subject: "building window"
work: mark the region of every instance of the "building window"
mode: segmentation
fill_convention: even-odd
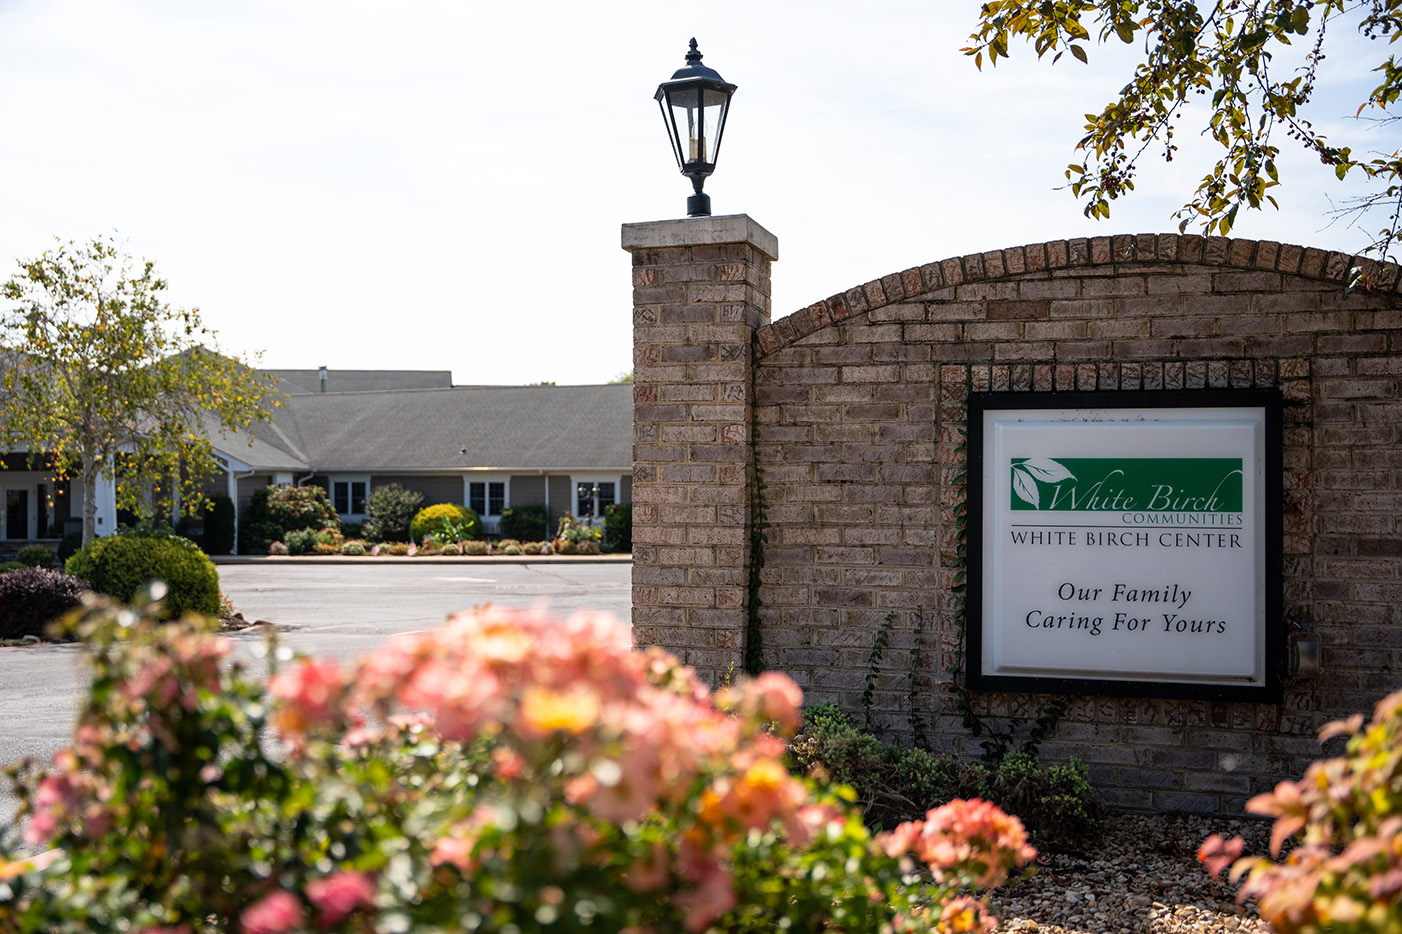
[[[334,480],[332,484],[332,494],[333,506],[339,515],[365,515],[368,510],[367,500],[368,488],[368,480]]]
[[[481,517],[499,515],[506,506],[506,482],[492,481],[475,481],[469,483],[469,507]]]
[[[585,481],[577,484],[576,494],[577,498],[577,515],[582,518],[587,518],[595,516],[603,516],[606,508],[616,503],[616,484],[612,481]],[[595,499],[597,495],[597,514],[595,510]]]

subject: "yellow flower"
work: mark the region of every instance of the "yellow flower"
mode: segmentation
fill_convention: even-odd
[[[520,709],[520,725],[523,731],[539,734],[558,732],[577,735],[590,728],[596,722],[601,706],[600,698],[594,691],[584,686],[577,686],[560,692],[544,686],[532,685],[523,692]]]

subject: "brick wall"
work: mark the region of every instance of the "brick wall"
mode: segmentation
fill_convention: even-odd
[[[1321,751],[1314,736],[1321,723],[1361,710],[1402,684],[1402,535],[1397,522],[1402,510],[1402,303],[1394,267],[1374,271],[1370,291],[1344,292],[1355,257],[1269,242],[1170,235],[1141,235],[1060,241],[952,258],[876,279],[756,329],[748,379],[754,395],[755,466],[763,473],[769,533],[760,592],[764,663],[794,676],[810,698],[860,711],[872,644],[889,614],[895,627],[877,679],[873,707],[883,732],[908,741],[912,697],[937,748],[976,756],[979,744],[962,725],[949,684],[960,641],[950,590],[954,575],[956,478],[964,469],[960,443],[966,389],[1020,392],[1277,387],[1284,393],[1284,614],[1322,643],[1322,676],[1288,682],[1281,705],[1094,697],[1076,699],[1041,751],[1051,761],[1080,756],[1106,800],[1120,807],[1235,813],[1247,797],[1299,772]],[[978,693],[977,713],[1023,736],[1050,697]],[[925,666],[909,689],[912,648],[921,610]],[[672,391],[722,393],[727,385],[697,380]],[[733,613],[711,631],[744,633],[743,613]]]
[[[750,443],[754,393],[751,377],[754,332],[769,321],[769,268],[778,251],[774,237],[743,215],[624,226],[623,246],[632,253],[634,294],[633,626],[636,644],[662,644],[714,679],[743,668],[743,622],[746,612],[753,449]]]

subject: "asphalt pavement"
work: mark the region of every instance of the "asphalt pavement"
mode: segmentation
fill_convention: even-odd
[[[579,609],[606,610],[626,620],[631,612],[631,563],[613,561],[547,560],[530,563],[503,562],[451,563],[413,559],[400,563],[298,563],[258,562],[219,564],[221,590],[247,619],[276,624],[282,644],[307,655],[334,655],[347,661],[372,650],[392,634],[433,628],[455,612],[489,602],[518,609],[541,605],[562,616]],[[79,700],[87,687],[82,647],[75,645],[0,646],[0,764],[28,757],[46,759],[68,743]],[[235,655],[259,670],[262,663],[251,650],[265,639],[261,627],[228,634]],[[0,827],[10,820],[15,801],[0,787]]]

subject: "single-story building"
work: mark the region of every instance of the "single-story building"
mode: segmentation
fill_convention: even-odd
[[[343,521],[365,520],[369,495],[374,489],[393,482],[422,493],[426,504],[449,502],[470,506],[493,532],[504,508],[535,503],[547,505],[554,521],[566,511],[580,516],[600,515],[609,504],[631,502],[632,446],[632,386],[628,384],[569,386],[453,386],[450,371],[320,370],[270,370],[285,397],[270,422],[240,433],[211,433],[222,470],[204,484],[204,493],[228,493],[241,513],[255,488],[272,484],[315,485],[325,488]],[[57,483],[38,463],[32,469],[23,455],[12,455],[0,465],[0,538],[9,543],[58,537],[71,517],[81,516],[81,489]],[[99,483],[98,534],[111,532],[119,522],[111,491]]]

